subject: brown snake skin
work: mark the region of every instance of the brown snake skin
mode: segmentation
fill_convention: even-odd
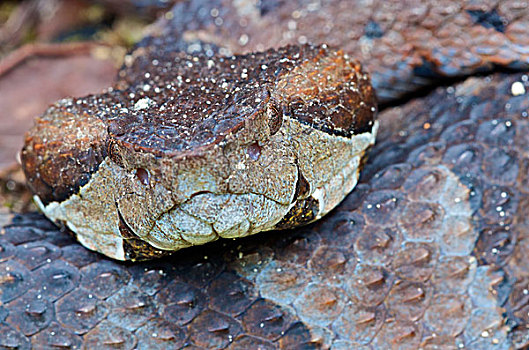
[[[483,77],[470,77],[450,87],[439,87],[427,95],[380,112],[381,130],[357,188],[340,206],[321,221],[304,228],[186,249],[168,258],[140,264],[117,263],[85,249],[38,214],[19,215],[3,229],[0,238],[0,349],[56,348],[117,349],[278,349],[459,349],[518,349],[529,346],[529,197],[529,98],[529,77],[522,72],[505,72]],[[516,1],[457,2],[453,1],[272,1],[257,4],[243,1],[198,1],[178,3],[168,23],[157,24],[162,37],[147,38],[134,54],[140,57],[124,79],[140,79],[142,66],[176,48],[193,49],[195,37],[213,44],[200,47],[217,51],[220,37],[238,38],[224,50],[255,49],[265,41],[284,44],[292,40],[318,41],[329,22],[345,30],[333,29],[338,35],[324,37],[364,61],[382,101],[390,101],[422,86],[428,86],[435,75],[460,76],[491,69],[497,66],[528,69],[529,40],[527,3]],[[283,41],[273,36],[293,30]],[[361,43],[372,49],[362,51]],[[177,39],[181,34],[187,43]]]

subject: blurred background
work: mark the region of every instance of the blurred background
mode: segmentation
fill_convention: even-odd
[[[18,154],[22,146],[25,131],[31,127],[34,117],[41,113],[56,100],[69,96],[81,96],[98,92],[110,86],[127,50],[149,30],[149,24],[178,0],[1,0],[0,5],[0,214],[32,210],[31,195],[25,190],[24,179],[17,160]]]

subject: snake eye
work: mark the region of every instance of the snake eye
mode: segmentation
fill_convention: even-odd
[[[283,115],[280,109],[273,105],[270,105],[267,110],[268,123],[269,125],[270,130],[270,134],[273,135],[277,133],[281,127],[283,119]]]

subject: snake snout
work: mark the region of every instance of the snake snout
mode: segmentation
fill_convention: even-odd
[[[28,185],[43,204],[62,201],[78,191],[80,187],[86,184],[106,156],[107,151],[106,142],[107,135],[105,125],[97,118],[83,113],[75,115],[67,111],[61,104],[65,103],[64,100],[49,108],[42,116],[36,119],[34,127],[28,131],[25,137],[25,144],[21,154],[22,166],[26,176]]]

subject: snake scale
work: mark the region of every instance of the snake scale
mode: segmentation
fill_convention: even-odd
[[[138,263],[120,263],[87,250],[39,214],[18,215],[1,232],[0,247],[0,349],[54,348],[159,349],[320,349],[502,349],[523,348],[529,346],[529,258],[527,253],[529,233],[529,100],[526,94],[529,78],[523,71],[529,68],[529,5],[520,1],[288,1],[179,1],[127,58],[116,87],[146,83],[145,71],[175,57],[175,52],[233,55],[282,47],[289,44],[326,43],[361,61],[370,75],[381,106],[379,134],[355,189],[337,208],[321,220],[304,227],[188,248],[162,259]]]

